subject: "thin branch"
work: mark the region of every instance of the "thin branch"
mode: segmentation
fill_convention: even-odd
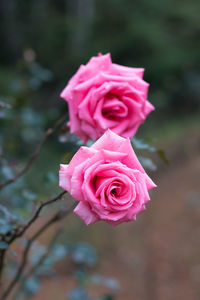
[[[0,252],[0,288],[2,283],[1,280],[2,275],[4,264],[4,262],[6,251],[5,249],[1,249]]]
[[[1,297],[0,300],[5,300],[9,295],[12,291],[15,286],[21,277],[22,274],[27,263],[27,262],[29,251],[34,241],[48,228],[53,224],[66,216],[73,210],[76,205],[76,203],[75,203],[69,208],[67,208],[58,212],[48,221],[29,239],[24,250],[21,263],[13,279],[10,283],[5,291]]]
[[[48,256],[52,249],[61,231],[60,227],[59,230],[56,231],[51,240],[46,251],[40,258],[36,264],[34,265],[26,272],[21,280],[20,285],[13,297],[12,300],[16,300],[18,296],[20,291],[23,287],[27,279],[31,277],[44,262]]]
[[[41,203],[30,220],[22,227],[13,233],[10,238],[5,241],[9,244],[10,244],[15,240],[23,235],[31,226],[36,220],[38,218],[41,211],[44,207],[48,205],[53,203],[62,198],[62,196],[66,194],[68,192],[64,191],[63,191],[55,197],[45,202]],[[3,269],[4,261],[7,249],[3,250],[0,250],[0,284],[1,282],[1,277]]]
[[[62,192],[55,197],[45,202],[42,202],[39,206],[35,212],[33,216],[28,222],[28,223],[21,228],[21,230],[19,230],[16,234],[14,239],[17,238],[21,237],[26,231],[35,221],[38,218],[41,211],[44,207],[48,205],[53,203],[62,198],[62,196],[66,194],[68,192],[64,191]],[[9,240],[9,244],[11,243]]]
[[[32,155],[30,157],[27,163],[21,170],[17,172],[17,174],[12,177],[4,182],[2,183],[0,183],[0,189],[2,189],[6,186],[14,182],[23,175],[27,172],[32,165],[33,163],[39,155],[42,147],[45,142],[49,136],[53,134],[59,125],[66,119],[66,115],[64,115],[58,120],[53,128],[49,128],[44,134],[43,138],[36,148]]]
[[[35,265],[31,267],[28,271],[24,276],[24,280],[22,280],[22,284],[24,283],[26,279],[31,277],[36,271],[38,268],[39,267],[43,264],[45,260],[48,256],[52,249],[52,248],[54,245],[61,231],[61,230],[57,231],[56,231],[48,246],[48,247],[47,251],[43,254]]]

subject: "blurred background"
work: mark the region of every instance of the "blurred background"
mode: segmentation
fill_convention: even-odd
[[[125,300],[139,299],[143,300],[200,299],[200,188],[199,184],[200,172],[200,21],[200,0],[150,0],[36,0],[32,1],[20,0],[1,0],[0,8],[0,179],[3,181],[9,178],[25,163],[42,136],[45,129],[52,126],[59,117],[67,112],[67,104],[60,98],[59,94],[80,65],[88,62],[89,58],[100,53],[111,53],[113,62],[128,66],[145,68],[144,79],[150,83],[149,100],[156,108],[139,130],[136,137],[149,139],[159,148],[164,149],[170,164],[166,165],[152,152],[152,158],[157,167],[157,171],[151,172],[155,167],[150,166],[149,173],[158,185],[145,212],[138,217],[137,222],[121,225],[115,228],[102,223],[87,227],[73,216],[66,220],[66,228],[60,239],[62,244],[83,242],[83,249],[88,242],[96,249],[99,258],[92,271],[106,277],[96,277],[95,286],[87,282],[91,297],[99,297],[103,294],[108,294],[107,299]],[[64,129],[59,134],[55,134],[46,144],[33,168],[22,178],[14,184],[9,186],[2,192],[0,201],[21,218],[27,218],[35,207],[33,204],[58,192],[58,171],[60,162],[69,159],[71,150],[75,151],[75,144],[65,133]],[[42,286],[34,277],[27,288],[28,295],[35,299],[68,299],[77,300],[76,295],[66,296],[77,280],[70,277],[68,261],[61,253],[62,263],[56,265],[57,274],[56,278],[42,276]],[[41,242],[45,244],[49,237],[45,236]],[[82,295],[80,299],[90,299]],[[87,250],[88,256],[91,257],[91,252]]]

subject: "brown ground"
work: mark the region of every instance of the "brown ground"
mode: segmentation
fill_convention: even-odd
[[[97,247],[101,262],[93,272],[119,279],[121,289],[115,292],[117,300],[200,300],[200,154],[200,133],[192,131],[184,134],[178,141],[174,141],[167,145],[167,154],[171,162],[169,166],[160,165],[158,171],[152,175],[158,187],[153,194],[152,200],[147,206],[147,210],[138,217],[136,222],[121,225],[114,228],[103,223],[98,223],[88,227],[78,222],[79,233],[77,234],[81,240],[90,242]],[[75,284],[67,272],[68,262],[63,261],[58,267],[58,277],[54,279],[44,279],[42,291],[32,299],[34,300],[58,300],[67,299],[66,295],[68,290]],[[100,296],[106,292],[106,288],[89,286],[90,294]],[[66,228],[77,221],[77,217],[71,216],[66,221]]]

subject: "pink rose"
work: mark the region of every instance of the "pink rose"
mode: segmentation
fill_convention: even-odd
[[[85,143],[89,139],[96,140],[109,128],[114,132],[124,137],[133,137],[141,123],[143,123],[146,117],[154,108],[147,99],[147,93],[149,84],[142,80],[144,69],[140,68],[132,68],[119,65],[112,63],[110,54],[100,55],[96,57],[92,57],[86,65],[81,65],[77,72],[71,79],[68,84],[62,92],[61,97],[65,99],[69,104],[69,112],[70,120],[68,124],[72,133],[78,135]]]
[[[99,220],[103,220],[113,225],[116,225],[122,222],[128,222],[136,219],[136,215],[145,209],[145,203],[150,200],[148,191],[156,186],[148,176],[139,162],[133,150],[129,139],[122,138],[109,130],[89,148],[84,146],[79,149],[68,165],[60,164],[59,185],[66,190],[79,202],[74,211],[87,225],[95,222]]]

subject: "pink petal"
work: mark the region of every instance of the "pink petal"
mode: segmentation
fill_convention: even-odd
[[[137,68],[129,67],[113,63],[111,68],[112,72],[118,74],[122,76],[129,76],[131,77],[135,75],[139,76],[142,79],[144,71],[144,68]]]
[[[147,188],[149,190],[157,187],[157,186],[147,174],[145,174],[145,176]]]
[[[94,223],[99,220],[99,219],[95,213],[90,209],[90,207],[87,202],[82,202],[81,200],[74,210],[74,213],[80,217],[85,223],[87,225]]]
[[[68,166],[69,165],[60,164],[59,179],[59,186],[65,190],[69,192],[70,192],[71,188],[71,180],[70,176],[68,176],[66,172],[67,172]]]
[[[90,148],[97,150],[102,150],[100,149],[108,150],[113,151],[111,150],[117,151],[115,150],[120,148],[119,147],[127,140],[112,132],[112,131],[108,129],[91,147]],[[128,152],[126,151],[120,151],[118,152],[126,153]]]
[[[145,104],[144,110],[145,116],[149,114],[151,111],[155,110],[155,107],[147,100]]]
[[[84,65],[80,65],[79,69],[77,71],[74,76],[70,79],[67,85],[63,90],[60,95],[63,98],[67,101],[70,101],[72,97],[72,96],[71,92],[75,85],[78,84],[79,80],[80,77],[85,68],[85,66]]]
[[[138,170],[143,173],[145,173],[145,172],[135,153],[133,149],[129,139],[125,139],[125,141],[119,146],[118,151],[123,153],[124,152],[128,154],[122,161],[122,163],[123,163],[129,167],[129,168]]]
[[[99,139],[97,138],[100,136],[98,128],[91,125],[86,121],[84,120],[81,121],[81,126],[80,126],[83,133],[84,131],[87,135],[87,142],[90,137],[93,140]]]
[[[83,162],[88,159],[92,157],[98,151],[96,151],[90,147],[90,148],[82,146],[76,153],[73,157],[69,164],[67,169],[66,170],[69,175],[72,176],[75,167]]]

